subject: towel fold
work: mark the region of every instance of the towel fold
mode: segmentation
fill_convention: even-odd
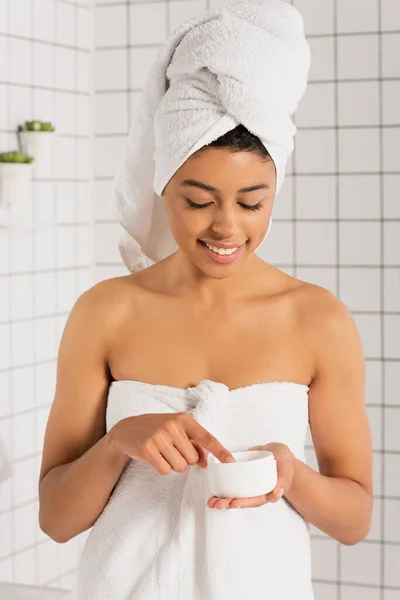
[[[176,251],[177,245],[170,230],[167,216],[161,196],[166,185],[185,160],[195,152],[241,124],[260,139],[274,161],[277,179],[276,194],[282,185],[287,159],[293,149],[293,139],[297,129],[290,118],[305,91],[310,62],[310,51],[304,35],[302,17],[296,9],[281,0],[248,0],[198,15],[180,26],[162,47],[150,72],[128,138],[124,159],[115,175],[113,197],[114,211],[124,230],[118,246],[127,268],[133,272],[149,266]]]

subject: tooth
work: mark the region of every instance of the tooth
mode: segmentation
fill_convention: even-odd
[[[220,248],[212,246],[207,243],[205,243],[208,248],[209,248],[216,253],[220,255],[228,255],[232,254],[238,249],[236,248],[228,249]]]

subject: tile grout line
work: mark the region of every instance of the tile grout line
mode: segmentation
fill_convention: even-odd
[[[335,200],[335,239],[336,243],[335,254],[336,261],[335,270],[335,276],[336,294],[340,301],[341,298],[340,279],[340,205],[340,194],[339,185],[341,169],[340,168],[339,145],[339,96],[338,39],[338,0],[333,0],[332,10],[333,8],[333,50],[334,88],[334,140]],[[336,570],[337,585],[336,590],[336,596],[337,600],[341,600],[342,596],[341,573],[341,544],[336,541],[336,557],[337,561]]]
[[[9,429],[10,444],[9,453],[9,459],[11,466],[10,496],[11,502],[10,512],[11,524],[11,553],[15,553],[14,525],[15,519],[15,512],[14,467],[14,463],[12,455],[13,443],[13,429],[10,418]],[[10,211],[11,207],[8,207],[6,212],[8,228],[7,227],[8,250],[8,272],[11,273],[12,267],[12,242],[9,225],[11,220],[10,217]],[[7,64],[7,76],[10,80],[11,70],[10,37],[6,39]],[[8,346],[9,354],[9,366],[12,362],[12,328],[10,325],[9,332]],[[7,0],[6,18],[7,22],[7,30],[10,31],[10,16],[11,12],[10,5],[11,0]],[[8,105],[7,107],[8,115],[9,122],[11,118],[11,97],[9,85],[7,86],[8,98]],[[9,281],[8,291],[9,299],[9,315],[11,320],[12,294],[11,281]],[[13,399],[13,378],[9,375],[9,398]],[[12,564],[12,581],[15,582],[16,570],[15,562],[13,559]],[[10,408],[12,411],[12,404]]]
[[[34,442],[36,451],[38,434],[36,405],[37,401],[36,395],[37,373],[35,368],[33,370],[33,404],[35,408],[34,415]],[[32,222],[35,226],[37,216],[36,201],[36,174],[34,170],[32,185],[32,211],[31,216]],[[38,523],[36,523],[35,532],[36,532],[35,539],[34,565],[35,577],[37,583],[39,579],[39,560],[37,548],[38,534]],[[33,362],[37,362],[36,346],[35,342],[37,333],[37,327],[35,327],[35,320],[32,318],[32,344],[33,342],[32,354]],[[34,271],[36,265],[36,236],[33,229],[31,232],[32,258],[32,266]],[[31,85],[31,119],[36,119],[35,112],[36,108],[35,103],[35,90]],[[35,0],[31,0],[30,4],[31,12],[31,38],[34,39],[33,11],[36,9]],[[34,43],[32,40],[31,45],[31,59],[32,81],[33,82],[34,65],[35,59]],[[32,295],[32,314],[34,318],[36,314],[36,301],[35,292]],[[54,73],[54,60],[52,65]],[[35,464],[38,462],[35,459]]]
[[[383,155],[384,149],[383,127],[379,131],[379,162],[380,174],[379,178],[380,192],[380,256],[381,260],[380,271],[380,338],[382,362],[381,373],[381,446],[383,450],[381,457],[381,493],[383,497],[381,501],[380,528],[381,545],[380,550],[380,600],[384,600],[385,596],[384,586],[385,584],[385,513],[386,477],[385,473],[386,465],[385,407],[386,397],[386,392],[385,335],[384,300],[384,284],[385,272],[384,267],[385,263],[384,248],[384,187],[383,183],[384,161]],[[383,54],[382,17],[382,1],[378,0],[377,8],[378,10],[378,26],[379,30],[378,45],[378,94],[379,120],[382,126],[383,120],[383,86],[382,82],[383,66]]]

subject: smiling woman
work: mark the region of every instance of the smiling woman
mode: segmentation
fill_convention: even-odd
[[[78,600],[237,600],[265,598],[312,600],[309,523],[346,545],[355,544],[366,536],[370,527],[373,498],[371,441],[364,404],[364,358],[358,333],[348,309],[327,290],[290,276],[262,260],[254,253],[267,236],[274,200],[284,178],[286,161],[292,150],[295,128],[290,118],[305,88],[310,57],[300,15],[289,3],[272,0],[252,0],[203,14],[177,31],[161,51],[144,92],[138,118],[141,134],[130,133],[126,157],[115,181],[115,209],[125,234],[119,250],[131,274],[99,283],[79,298],[69,317],[60,345],[56,393],[47,428],[40,479],[40,520],[43,530],[62,543],[94,525],[79,564]],[[248,498],[215,497],[210,493],[205,473],[210,453],[221,462],[235,462],[234,453],[253,449],[271,452],[276,460],[277,485],[270,493]],[[306,465],[305,442],[310,425],[320,472]]]

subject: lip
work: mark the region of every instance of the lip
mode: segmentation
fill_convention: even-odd
[[[218,248],[225,249],[229,249],[239,247],[243,245],[243,243],[227,243],[227,244],[215,241],[201,239],[200,241],[207,243]]]
[[[244,245],[238,246],[237,250],[231,254],[227,255],[220,255],[209,249],[202,240],[198,240],[197,242],[202,249],[205,254],[212,260],[217,263],[222,264],[230,264],[236,261],[240,256]]]

